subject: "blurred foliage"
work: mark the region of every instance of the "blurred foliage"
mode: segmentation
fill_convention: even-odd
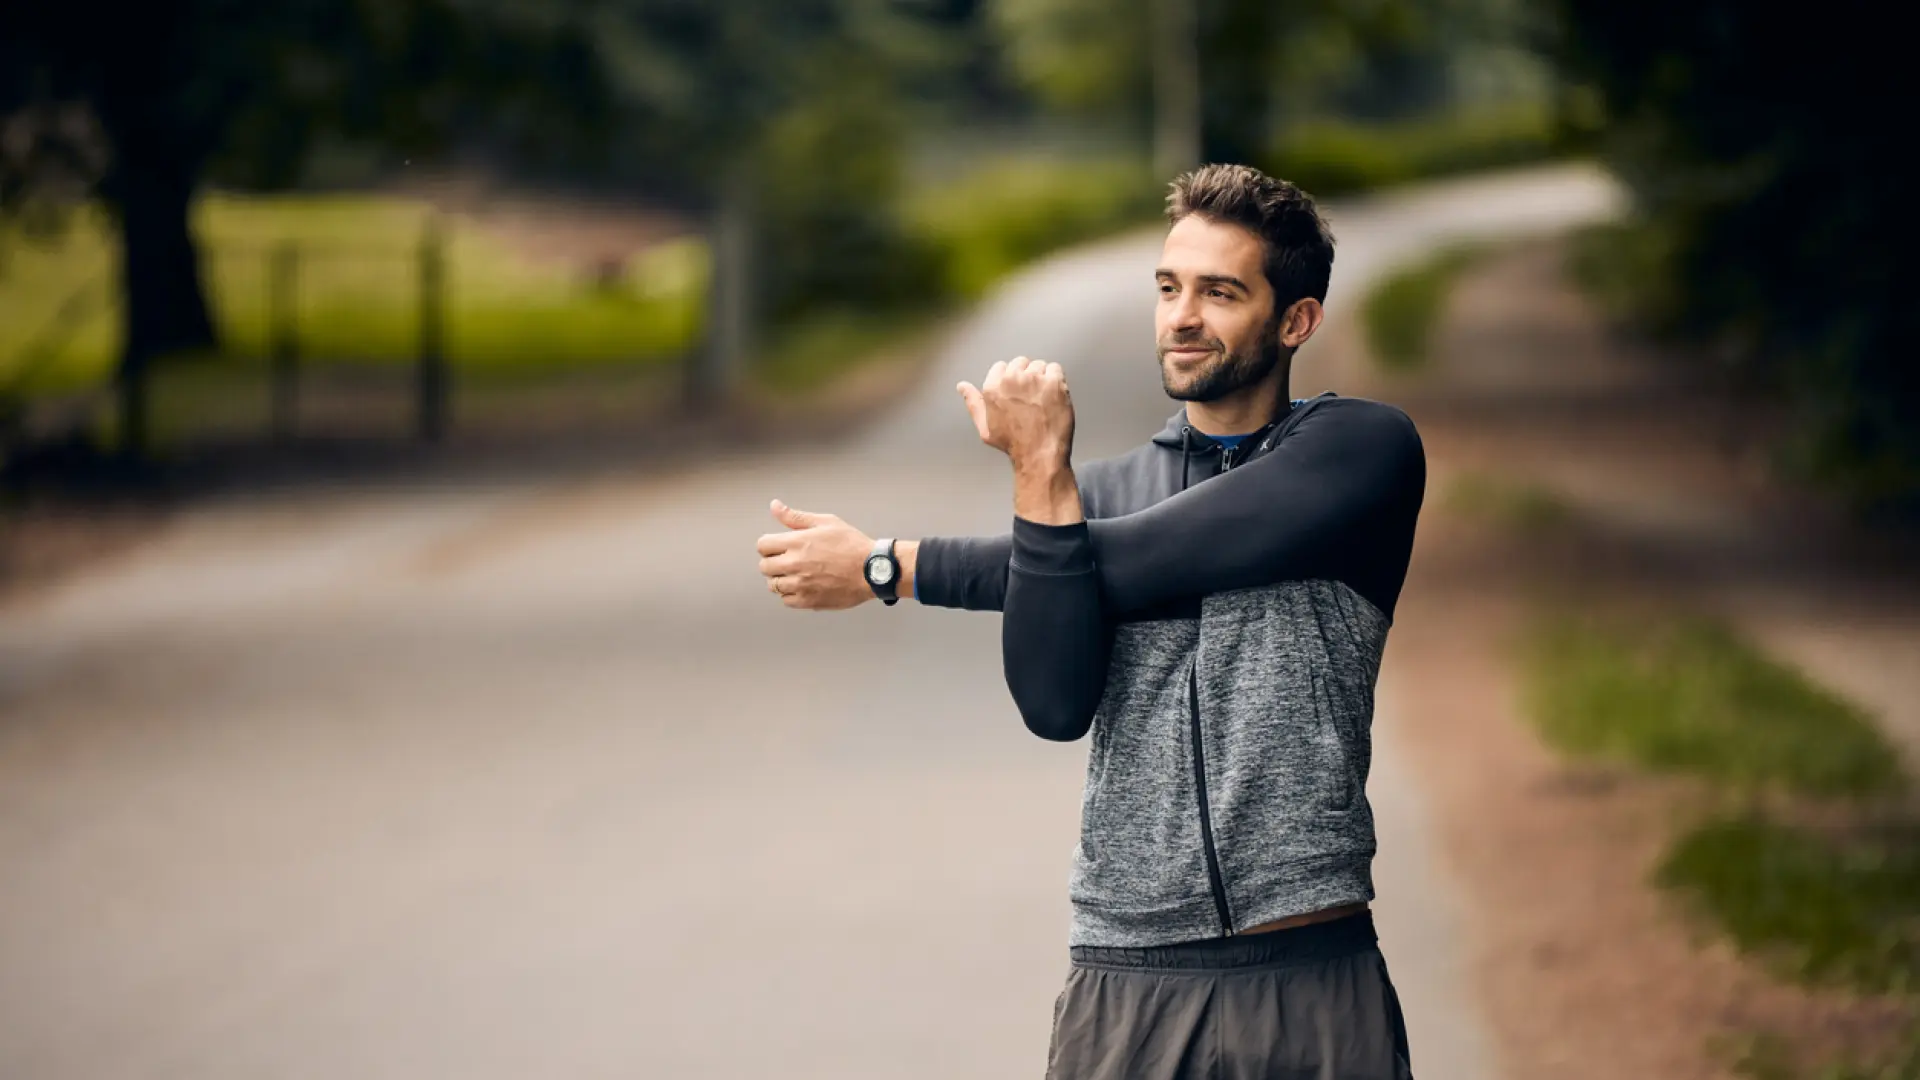
[[[1457,477],[1447,488],[1443,504],[1447,510],[1469,517],[1527,531],[1536,531],[1560,526],[1573,518],[1573,509],[1564,497],[1550,488],[1489,473],[1467,473]]]
[[[1448,114],[1455,108],[1540,100],[1549,86],[1548,76],[1524,45],[1538,33],[1536,13],[1516,0],[1297,0],[1186,0],[1194,4],[1198,27],[1203,121],[1202,156],[1208,160],[1275,161],[1287,177],[1284,141],[1295,126],[1358,120],[1374,123]],[[988,0],[988,19],[1004,43],[1010,72],[1050,106],[1076,113],[1124,118],[1144,133],[1150,121],[1154,73],[1152,0]],[[1392,180],[1430,174],[1425,165],[1392,176]],[[1437,142],[1456,143],[1463,133],[1439,135]],[[1406,132],[1389,130],[1381,133],[1389,141]],[[1284,144],[1274,149],[1276,131]]]
[[[1464,244],[1443,249],[1411,265],[1394,269],[1371,286],[1361,302],[1360,317],[1374,361],[1389,371],[1406,372],[1425,366],[1429,355],[1431,338],[1459,276],[1484,254],[1481,246]]]
[[[822,389],[856,367],[906,357],[938,320],[937,312],[877,313],[830,309],[797,322],[760,356],[756,372],[758,384],[779,394],[800,394]]]
[[[1647,623],[1606,621],[1564,615],[1545,620],[1530,637],[1525,654],[1529,712],[1549,742],[1568,752],[1634,763],[1657,771],[1694,775],[1734,792],[1781,792],[1810,796],[1863,796],[1899,793],[1907,784],[1896,753],[1872,721],[1854,705],[1765,655],[1726,625],[1708,619],[1678,619]]]
[[[525,175],[584,176],[703,214],[718,213],[717,193],[742,193],[760,242],[753,294],[776,319],[826,303],[884,306],[932,289],[934,260],[915,251],[896,225],[901,85],[938,86],[955,65],[940,26],[970,12],[914,12],[885,0],[578,0],[561,6],[528,0],[420,0],[243,4],[228,0],[164,0],[130,12],[78,0],[72,4],[14,6],[0,16],[0,114],[10,126],[9,152],[0,156],[0,212],[36,226],[57,218],[39,209],[98,196],[119,236],[121,374],[136,444],[146,364],[157,355],[216,348],[219,329],[203,285],[220,271],[205,267],[187,216],[198,189],[209,183],[262,191],[298,186],[318,162],[353,161],[349,146],[374,147],[360,166],[379,176],[406,162],[488,162]],[[567,324],[570,312],[555,310],[549,327]],[[582,324],[606,322],[598,304]]]
[[[1912,784],[1895,750],[1858,707],[1765,655],[1721,623],[1695,618],[1657,620],[1568,616],[1558,609],[1541,622],[1526,644],[1524,673],[1529,712],[1549,741],[1569,753],[1621,760],[1657,771],[1692,775],[1710,784],[1709,814],[1671,840],[1653,873],[1654,883],[1671,890],[1737,947],[1785,978],[1809,984],[1836,984],[1862,993],[1899,995],[1914,1020],[1920,986],[1920,827],[1905,796]],[[1762,1080],[1920,1080],[1920,1027],[1912,1027],[1892,1046],[1848,1047],[1841,1061],[1803,1062],[1793,1040],[1762,1033],[1738,1052],[1738,1072]]]
[[[1920,1080],[1920,1022],[1910,1022],[1907,1029],[1900,1037],[1900,1044],[1890,1052],[1846,1055],[1841,1061],[1808,1062],[1806,1054],[1797,1052],[1792,1040],[1765,1034],[1751,1040],[1733,1062],[1736,1074],[1749,1080]]]
[[[1592,101],[1590,135],[1636,195],[1640,221],[1653,238],[1613,251],[1628,258],[1650,257],[1660,270],[1641,279],[1669,330],[1717,346],[1710,352],[1744,375],[1784,392],[1798,407],[1800,421],[1792,447],[1798,465],[1869,506],[1920,505],[1920,369],[1910,359],[1920,347],[1920,310],[1906,253],[1920,237],[1920,205],[1909,195],[1919,166],[1884,118],[1887,106],[1914,98],[1915,68],[1900,37],[1883,31],[1865,3],[1846,4],[1812,19],[1792,8],[1712,0],[1672,10],[1647,0],[1560,0],[1555,55]]]
[[[1155,217],[1165,183],[1103,148],[1094,158],[994,162],[909,185],[905,163],[945,125],[1101,114],[1138,136],[1150,125],[1149,0],[746,0],[717,5],[700,0],[301,0],[267,6],[227,0],[161,0],[130,15],[91,0],[0,13],[0,117],[11,126],[0,161],[0,256],[20,264],[18,239],[56,229],[62,205],[102,208],[60,270],[118,275],[119,295],[60,313],[74,348],[94,359],[47,368],[100,373],[99,349],[117,349],[120,372],[135,380],[147,357],[185,351],[254,354],[262,347],[261,292],[233,248],[251,243],[189,227],[203,190],[266,192],[374,184],[412,168],[472,168],[516,182],[608,189],[712,221],[746,222],[747,245],[719,244],[702,290],[669,302],[516,277],[500,254],[455,252],[452,346],[505,366],[543,341],[556,362],[698,350],[685,336],[761,322],[774,332],[767,349],[856,317],[880,325],[980,293],[1006,270],[1057,247]],[[1530,155],[1537,117],[1498,104],[1537,96],[1513,58],[1527,15],[1517,0],[1195,1],[1206,146],[1229,157],[1273,161],[1326,194]],[[413,329],[405,266],[348,274],[344,255],[302,269],[308,351],[384,361],[400,354]],[[2,302],[51,312],[81,287],[38,285]],[[86,234],[101,224],[118,234],[111,261]],[[1411,121],[1471,106],[1477,120]],[[1334,114],[1367,118],[1363,129],[1325,121]]]
[[[1534,100],[1463,107],[1444,113],[1391,122],[1371,123],[1332,119],[1308,121],[1291,126],[1278,137],[1260,165],[1269,173],[1287,178],[1319,198],[1375,190],[1411,181],[1538,161],[1566,152],[1548,104]]]
[[[1582,228],[1569,237],[1565,268],[1570,278],[1611,322],[1633,325],[1660,335],[1679,332],[1685,316],[1679,302],[1683,294],[1668,281],[1676,269],[1674,230],[1642,221],[1603,223]]]
[[[868,312],[894,312],[939,296],[939,253],[906,228],[897,209],[903,191],[904,117],[887,103],[887,85],[855,55],[841,56],[831,48],[816,58],[823,67],[842,67],[851,74],[828,82],[820,95],[798,101],[775,116],[764,131],[756,170],[772,182],[761,185],[758,287],[764,291],[764,314],[778,326],[803,316],[841,309]]]
[[[1120,160],[1053,162],[1018,159],[987,163],[964,175],[873,204],[837,201],[796,182],[766,219],[779,245],[813,245],[816,259],[770,262],[767,271],[789,271],[780,326],[761,351],[763,381],[786,387],[814,384],[835,353],[849,357],[960,302],[975,299],[1009,271],[1061,247],[1157,219],[1160,197],[1143,167]],[[207,292],[225,356],[238,363],[258,362],[270,350],[269,258],[282,245],[297,248],[295,320],[300,354],[325,361],[390,365],[412,363],[417,350],[418,239],[434,210],[422,201],[401,197],[226,193],[197,199],[190,218],[205,255]],[[472,374],[559,373],[575,367],[658,362],[683,356],[699,342],[711,269],[707,242],[693,236],[651,246],[605,277],[564,264],[529,261],[473,223],[454,217],[447,226],[447,356],[457,371]],[[30,393],[83,389],[110,374],[121,330],[111,289],[59,335],[45,334],[62,299],[110,279],[115,235],[98,209],[78,214],[59,244],[25,244],[14,250],[14,275],[0,292],[0,389]],[[769,137],[770,156],[798,174],[810,154],[838,152],[833,140],[858,141],[859,126],[839,123],[833,110],[793,110]],[[896,179],[883,172],[868,187],[882,193]]]
[[[1712,915],[1742,950],[1764,957],[1775,971],[1802,982],[1838,982],[1862,991],[1906,993],[1920,988],[1920,826],[1826,829],[1785,824],[1754,812],[1705,822],[1691,830],[1671,848],[1655,873],[1660,884],[1679,890]]]
[[[1008,271],[1055,249],[1155,220],[1164,210],[1162,188],[1141,164],[1115,160],[1060,163],[1019,161],[992,162],[953,182],[913,193],[903,210],[910,229],[940,255],[941,288],[946,295],[965,300],[976,298]]]
[[[296,250],[294,318],[300,354],[333,362],[403,364],[416,358],[419,303],[419,241],[433,208],[413,199],[353,195],[255,196],[228,194],[203,196],[192,209],[193,228],[205,251],[206,290],[225,356],[236,361],[265,357],[271,345],[269,261],[283,244]],[[705,245],[691,239],[667,242],[638,254],[609,281],[585,280],[569,265],[528,261],[480,229],[455,223],[447,231],[446,349],[456,369],[566,369],[573,366],[656,361],[679,356],[697,339],[707,270]],[[117,293],[105,288],[76,325],[45,337],[61,298],[90,285],[103,285],[115,257],[113,232],[98,211],[76,217],[59,245],[26,245],[14,252],[16,277],[0,293],[0,391],[24,395],[81,389],[110,376],[121,333]]]

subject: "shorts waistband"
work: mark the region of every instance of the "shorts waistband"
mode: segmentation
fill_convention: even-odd
[[[1379,941],[1370,909],[1324,922],[1259,933],[1143,948],[1080,946],[1070,947],[1070,959],[1075,966],[1149,970],[1223,970],[1308,963],[1354,955],[1375,947]]]

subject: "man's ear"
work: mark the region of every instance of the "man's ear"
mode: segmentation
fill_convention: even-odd
[[[1279,336],[1280,344],[1290,349],[1296,349],[1310,338],[1324,321],[1325,313],[1323,305],[1311,296],[1296,301],[1287,311],[1282,321]]]

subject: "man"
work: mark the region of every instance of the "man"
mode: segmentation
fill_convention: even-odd
[[[787,607],[829,610],[906,594],[927,605],[1003,612],[1004,678],[1027,726],[1046,740],[1092,739],[1071,888],[1070,970],[1056,1009],[1048,1075],[1057,1080],[1268,1077],[1409,1078],[1405,1024],[1371,924],[1373,825],[1366,794],[1374,685],[1394,607],[1405,576],[1425,484],[1424,450],[1410,420],[1393,406],[1327,394],[1299,401],[1289,395],[1291,357],[1322,323],[1334,242],[1308,195],[1245,166],[1207,166],[1173,182],[1158,282],[1156,332],[1163,389],[1185,406],[1152,441],[1118,458],[1074,465],[1072,404],[1060,365],[1020,359],[994,364],[982,386],[958,386],[983,441],[1007,454],[1013,469],[1015,518],[1008,536],[875,542],[837,518],[772,507],[789,531],[760,538],[761,570]]]

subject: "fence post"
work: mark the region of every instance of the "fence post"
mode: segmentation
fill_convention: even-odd
[[[417,384],[418,436],[428,442],[439,442],[445,433],[449,381],[445,353],[445,234],[436,215],[428,219],[421,236],[418,267],[419,323]]]
[[[290,441],[295,434],[298,376],[298,346],[297,291],[299,248],[293,241],[283,241],[272,250],[270,258],[269,285],[269,324],[271,363],[272,433],[276,442]]]

